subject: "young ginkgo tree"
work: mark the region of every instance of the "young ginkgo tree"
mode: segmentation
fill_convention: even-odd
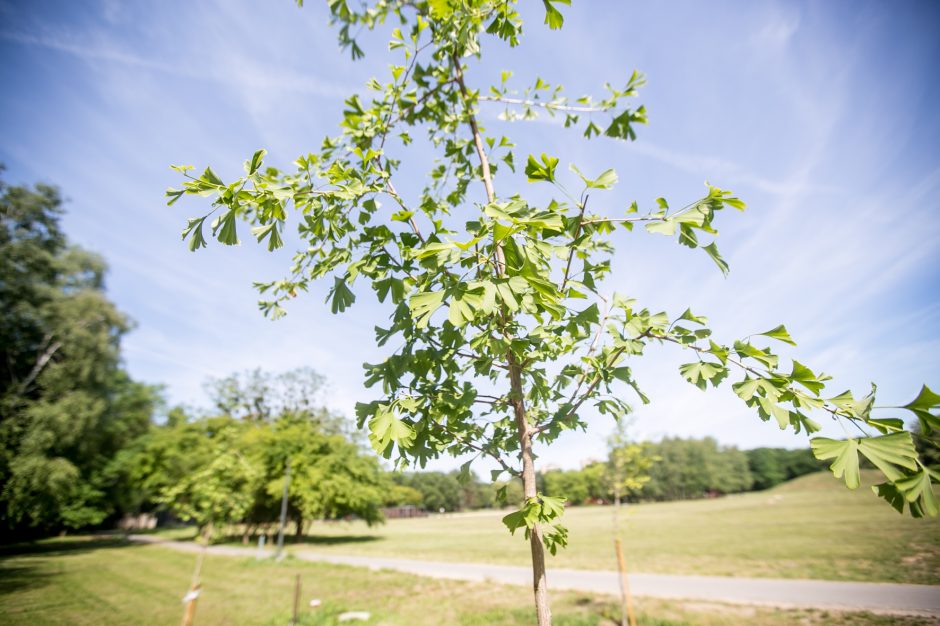
[[[583,428],[586,408],[619,418],[628,413],[631,393],[646,403],[629,365],[648,349],[667,344],[690,353],[690,362],[680,367],[681,376],[701,389],[735,378],[730,387],[763,420],[812,434],[820,428],[809,416],[815,412],[848,425],[845,440],[814,437],[811,447],[851,489],[858,486],[860,454],[885,475],[876,492],[900,511],[906,506],[914,516],[938,513],[931,482],[940,476],[920,461],[900,418],[873,418],[874,386],[867,396],[823,394],[829,378],[794,360],[784,368],[768,342],[794,343],[783,326],[727,344],[713,339],[705,318],[687,310],[677,315],[657,312],[623,295],[602,296],[599,285],[610,272],[614,232],[643,230],[704,251],[723,273],[728,269],[715,244],[715,218],[726,209],[744,210],[744,203],[727,191],[709,186],[704,197],[675,210],[663,198],[647,211],[625,200],[618,211],[599,211],[587,201],[593,189],[612,189],[618,178],[612,169],[591,177],[570,166],[584,184],[580,195],[572,195],[559,183],[559,159],[548,155],[519,157],[509,137],[485,132],[478,113],[484,106],[499,106],[510,119],[530,119],[541,113],[559,117],[589,140],[635,140],[635,126],[646,122],[645,108],[631,104],[645,80],[636,72],[620,87],[607,86],[603,97],[566,98],[562,89],[539,80],[525,90],[514,89],[509,71],[485,88],[467,83],[464,70],[481,58],[483,44],[493,37],[518,46],[523,25],[514,0],[379,0],[355,9],[345,0],[327,1],[342,44],[357,58],[363,54],[352,33],[389,28],[389,50],[396,60],[385,80],[371,79],[367,93],[347,98],[338,136],[325,139],[319,151],[301,156],[289,172],[263,165],[264,149],[245,162],[245,177],[225,182],[208,167],[198,176],[187,166],[174,166],[185,178],[181,189],[167,190],[170,205],[185,194],[213,197],[211,212],[190,220],[183,233],[193,251],[206,245],[207,233],[226,246],[239,243],[238,222],[249,222],[252,236],[272,250],[282,247],[284,229],[294,224],[303,242],[285,279],[259,285],[263,313],[275,318],[284,314],[283,304],[321,279],[332,281],[327,300],[336,314],[355,302],[354,285],[367,285],[391,313],[375,335],[379,346],[396,346],[381,363],[365,365],[367,386],[380,386],[383,399],[357,406],[358,419],[377,451],[405,466],[447,454],[491,457],[503,472],[522,479],[525,501],[503,520],[511,531],[522,530],[531,547],[538,624],[550,624],[544,552],[566,545],[562,500],[538,493],[532,444],[548,445],[566,430]],[[438,157],[419,194],[399,193],[402,153],[421,135]],[[926,388],[906,407],[921,421],[925,434],[940,426],[940,397]],[[527,181],[550,186],[554,199],[536,204],[502,189],[519,181],[521,160]],[[546,25],[555,30],[564,24],[559,8],[570,0],[543,0]]]

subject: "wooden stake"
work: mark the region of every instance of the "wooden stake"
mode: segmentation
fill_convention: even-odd
[[[192,626],[194,619],[195,612],[200,586],[197,584],[192,586],[188,595],[192,596],[187,602],[184,610],[184,614],[182,622],[182,626]]]
[[[296,626],[298,618],[298,609],[301,592],[301,579],[300,574],[297,574],[295,580],[295,586],[293,604],[293,610],[292,617],[289,623],[289,626]]]
[[[632,596],[630,592],[625,562],[623,554],[621,542],[619,538],[615,538],[614,542],[618,564],[619,577],[621,585],[621,591],[623,603],[623,609],[627,614],[622,616],[622,626],[626,626],[629,618],[629,626],[636,626],[636,620],[633,609]]]
[[[208,546],[209,536],[212,527],[210,523],[204,533],[203,537],[202,548],[198,554],[186,603],[182,622],[182,626],[192,626],[198,597],[201,587],[199,580],[204,559]]]

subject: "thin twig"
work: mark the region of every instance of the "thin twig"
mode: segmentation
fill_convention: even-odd
[[[607,112],[613,107],[599,107],[583,106],[560,104],[556,102],[547,102],[535,100],[529,100],[499,96],[479,96],[478,99],[482,101],[495,102],[530,107],[535,106],[549,110],[571,112],[584,113]]]

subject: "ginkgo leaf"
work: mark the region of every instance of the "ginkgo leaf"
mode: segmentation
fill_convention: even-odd
[[[413,295],[409,302],[409,307],[413,318],[418,328],[425,328],[432,314],[443,305],[444,295],[444,291],[436,291],[434,292],[424,292]]]
[[[937,516],[940,509],[931,478],[931,472],[923,468],[920,472],[902,480],[895,481],[895,485],[903,494],[906,501],[913,506],[917,505],[921,512],[932,517]],[[934,479],[939,478],[934,475]]]
[[[940,430],[940,416],[930,411],[940,408],[940,395],[935,393],[925,385],[923,385],[919,395],[911,402],[901,407],[906,409],[915,414],[920,422],[925,433],[929,433],[933,430]]]
[[[331,312],[335,314],[346,310],[355,300],[355,296],[348,286],[343,278],[336,277],[332,288],[327,297],[327,301],[331,302]]]
[[[705,390],[708,381],[711,381],[715,387],[728,372],[722,365],[706,362],[698,361],[686,364],[680,366],[680,372],[687,381],[695,385],[701,390]]]
[[[908,431],[889,435],[859,439],[857,450],[876,466],[890,481],[896,481],[905,475],[897,467],[905,468],[912,471],[917,469],[917,454],[911,435]]]
[[[414,440],[414,429],[404,421],[397,417],[391,409],[381,404],[375,415],[369,420],[368,425],[370,432],[370,439],[375,450],[380,453],[384,453],[392,443],[405,447],[409,446]]]
[[[711,244],[702,247],[702,248],[716,264],[719,268],[723,275],[727,275],[729,271],[729,266],[728,264],[719,253],[716,243],[712,242]]]
[[[860,476],[858,458],[858,441],[853,439],[837,440],[821,437],[816,437],[811,440],[812,451],[817,459],[824,460],[835,459],[829,468],[837,478],[843,477],[847,488],[856,489],[860,483]]]
[[[756,334],[760,335],[770,337],[791,345],[796,345],[796,343],[789,334],[784,325],[782,324],[768,331]]]

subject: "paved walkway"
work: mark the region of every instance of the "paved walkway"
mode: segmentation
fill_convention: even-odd
[[[840,610],[865,610],[882,613],[927,615],[940,616],[940,586],[882,583],[841,582],[813,580],[688,576],[633,573],[628,578],[633,595],[662,598],[714,601],[743,604]],[[504,584],[531,585],[531,570],[525,567],[403,559],[383,557],[338,555],[293,548],[289,552],[295,559],[398,571],[437,578],[470,581],[490,581]],[[620,594],[617,573],[613,571],[558,569],[548,570],[549,588],[611,594]],[[190,542],[164,541],[153,536],[131,535],[131,541],[156,543],[182,551],[199,551],[199,546]],[[257,556],[257,549],[237,546],[213,546],[208,549],[214,554],[237,556]]]

